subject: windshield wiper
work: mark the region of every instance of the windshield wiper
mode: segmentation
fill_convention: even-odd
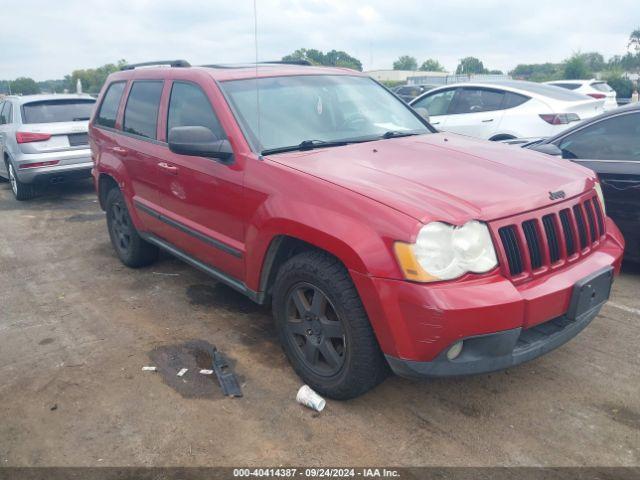
[[[409,131],[390,130],[382,134],[380,138],[386,139],[402,137],[409,136],[420,135],[420,133]]]
[[[302,151],[311,150],[317,147],[326,147],[343,146],[349,143],[356,143],[356,141],[340,140],[333,141],[313,140],[303,140],[300,144],[296,145],[272,148],[263,150],[260,154],[265,155],[295,151]]]

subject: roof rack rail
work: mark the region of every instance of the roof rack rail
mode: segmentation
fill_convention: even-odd
[[[264,64],[280,64],[291,65],[308,66],[312,66],[311,62],[307,60],[299,59],[301,60],[287,60],[267,61],[259,62],[257,63]]]
[[[212,64],[202,65],[202,67],[209,68],[231,69],[238,68],[245,68],[252,67],[258,65],[289,65],[308,66],[312,66],[312,63],[306,60],[294,60],[288,61],[279,60],[275,61],[268,61],[254,62],[235,64]]]
[[[142,67],[153,66],[164,66],[164,65],[172,67],[191,67],[190,63],[185,60],[167,60],[163,61],[155,61],[124,65],[120,69],[121,71],[128,70],[132,70],[136,68]]]

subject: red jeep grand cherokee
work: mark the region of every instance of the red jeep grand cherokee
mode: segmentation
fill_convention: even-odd
[[[333,398],[351,398],[372,389],[391,370],[403,376],[434,377],[495,371],[538,357],[571,339],[591,322],[609,296],[614,271],[619,270],[624,241],[615,225],[607,218],[595,174],[585,168],[535,152],[437,131],[400,99],[368,77],[347,69],[277,64],[193,67],[182,60],[157,67],[128,66],[108,78],[90,125],[90,142],[95,162],[95,183],[113,246],[124,264],[136,268],[153,262],[161,248],[260,303],[271,302],[282,346],[295,370],[314,390]]]

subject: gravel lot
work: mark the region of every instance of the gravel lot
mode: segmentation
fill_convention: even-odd
[[[615,283],[612,299],[592,325],[567,345],[542,358],[509,371],[469,378],[422,382],[391,378],[369,394],[349,402],[330,401],[321,415],[297,405],[294,397],[300,383],[277,344],[269,312],[168,255],[149,268],[129,270],[116,259],[109,242],[103,216],[89,182],[54,188],[33,202],[14,202],[7,182],[0,186],[0,466],[55,466],[150,465],[158,466],[269,465],[546,465],[639,466],[640,454],[640,268],[629,265]],[[203,341],[212,344],[229,356],[244,385],[243,399],[224,398],[213,378],[198,376],[193,370],[208,363]],[[159,373],[141,371],[142,365],[159,365]],[[191,368],[182,380],[174,374],[182,366]]]

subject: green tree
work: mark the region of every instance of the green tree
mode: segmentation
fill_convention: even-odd
[[[588,79],[593,77],[593,74],[586,61],[584,55],[575,52],[569,59],[565,60],[563,67],[563,79]]]
[[[482,61],[477,58],[469,56],[471,57],[466,57],[460,60],[460,62],[456,69],[456,74],[470,75],[473,74],[483,74],[489,72],[485,68]]]
[[[609,86],[615,90],[618,98],[630,98],[633,92],[634,86],[633,82],[627,78],[623,77],[622,72],[613,70],[605,73],[602,78],[606,81]]]
[[[591,72],[600,72],[606,69],[606,63],[603,57],[603,55],[597,52],[589,52],[587,53],[581,54],[587,66]]]
[[[631,33],[629,38],[628,49],[632,49],[636,51],[636,52],[640,52],[640,28],[637,28]]]
[[[102,87],[108,75],[118,70],[127,63],[123,58],[115,64],[106,64],[96,68],[88,69],[81,69],[73,71],[70,75],[65,75],[66,88],[70,91],[75,91],[78,78],[81,81],[84,93],[98,93]]]
[[[417,61],[414,57],[407,55],[403,55],[396,60],[393,64],[393,70],[409,70],[413,71],[418,70]]]
[[[37,82],[39,88],[42,93],[63,93],[66,88],[68,88],[67,83],[64,79],[55,79],[42,81]]]
[[[349,68],[359,71],[362,71],[362,63],[356,58],[343,51],[332,50],[327,52],[326,54],[319,50],[302,48],[296,50],[292,53],[281,58],[284,61],[307,61],[315,65],[331,66]]]
[[[433,59],[427,59],[427,60],[423,62],[419,69],[419,70],[423,71],[438,72],[445,72],[445,69],[437,60]]]
[[[510,75],[517,79],[528,80],[530,81],[541,82],[560,79],[562,76],[562,68],[561,64],[546,63],[542,64],[520,64],[515,67],[515,69],[510,72]]]
[[[10,82],[10,90],[12,94],[16,94],[27,95],[40,93],[40,89],[37,83],[32,78],[24,77],[20,77]]]
[[[619,70],[632,72],[635,71],[640,71],[640,51],[636,54],[628,53],[623,56],[617,55],[610,58],[606,67],[610,70]]]

